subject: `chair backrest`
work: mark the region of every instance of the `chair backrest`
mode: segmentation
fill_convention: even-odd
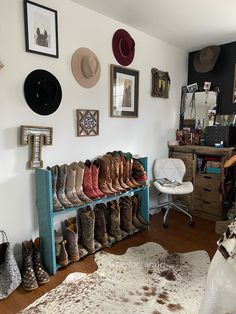
[[[179,182],[182,182],[186,169],[184,162],[180,159],[174,158],[161,158],[159,159],[155,159],[154,164],[154,178],[155,180],[159,179],[166,178],[170,180],[175,180]]]

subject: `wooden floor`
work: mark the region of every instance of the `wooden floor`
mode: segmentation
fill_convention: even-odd
[[[187,252],[197,250],[206,250],[212,259],[216,249],[216,242],[219,237],[214,231],[215,223],[210,221],[195,217],[194,219],[196,223],[195,228],[190,227],[186,217],[180,213],[172,211],[169,215],[169,228],[165,230],[162,226],[162,222],[163,214],[161,213],[152,216],[149,230],[143,230],[132,236],[114,245],[113,247],[105,249],[107,251],[114,254],[124,254],[129,247],[138,246],[147,242],[155,242],[161,245],[166,249],[170,251],[183,252]],[[54,288],[62,282],[69,273],[74,272],[82,272],[89,273],[94,272],[97,268],[92,255],[86,257],[77,263],[73,263],[63,270],[58,271],[56,275],[51,277],[50,282],[31,292],[26,292],[20,287],[5,300],[0,301],[0,313],[2,314],[17,313],[38,298],[48,291]]]

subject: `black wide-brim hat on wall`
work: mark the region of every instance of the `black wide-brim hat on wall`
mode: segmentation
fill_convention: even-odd
[[[24,85],[24,92],[26,101],[30,108],[36,113],[42,115],[49,115],[55,112],[58,108],[60,104],[62,96],[62,92],[60,84],[55,76],[49,72],[41,69],[38,69],[33,71],[26,77]]]

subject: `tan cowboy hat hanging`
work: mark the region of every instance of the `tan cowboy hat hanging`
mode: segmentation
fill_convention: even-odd
[[[96,85],[100,77],[101,71],[100,63],[97,57],[94,53],[94,52],[87,48],[83,47],[78,49],[77,49],[72,56],[71,65],[72,72],[75,79],[80,85],[86,88],[90,88]]]

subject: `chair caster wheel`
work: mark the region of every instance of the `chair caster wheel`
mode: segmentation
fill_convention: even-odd
[[[193,221],[191,221],[190,224],[191,227],[195,227],[196,223]]]
[[[168,223],[163,223],[163,227],[166,228],[170,227],[169,226]]]

